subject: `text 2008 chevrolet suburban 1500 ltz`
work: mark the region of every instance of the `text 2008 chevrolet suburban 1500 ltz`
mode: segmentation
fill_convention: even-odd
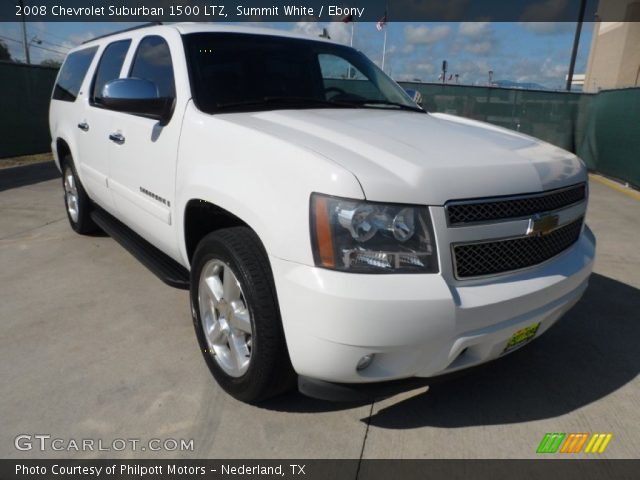
[[[425,113],[402,89],[359,51],[321,38],[309,38],[276,31],[198,24],[173,24],[133,29],[86,42],[69,53],[55,84],[50,111],[52,148],[62,176],[70,227],[82,234],[99,227],[121,242],[167,284],[190,289],[191,307],[198,342],[211,371],[223,389],[242,401],[257,402],[290,388],[296,380],[301,392],[325,398],[389,391],[496,359],[542,334],[576,303],[586,288],[595,255],[595,238],[584,222],[588,195],[586,166],[575,155],[526,135],[455,116]]]

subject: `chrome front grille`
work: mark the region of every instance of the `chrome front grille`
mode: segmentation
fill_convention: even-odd
[[[586,200],[586,185],[582,183],[570,187],[538,193],[498,198],[476,200],[447,202],[446,211],[449,226],[463,226],[467,224],[525,217],[540,213],[564,208],[582,201]]]
[[[518,270],[536,265],[552,258],[568,248],[578,240],[582,229],[583,216],[554,230],[546,235],[540,236],[529,236],[497,240],[451,245],[454,261],[454,271],[457,278],[464,279],[489,275]]]

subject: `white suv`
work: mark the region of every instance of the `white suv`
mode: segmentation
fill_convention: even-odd
[[[586,167],[575,155],[525,135],[464,118],[424,112],[403,90],[357,50],[323,39],[302,37],[277,31],[199,24],[173,24],[134,29],[90,41],[70,52],[58,76],[50,109],[52,148],[63,177],[67,212],[72,229],[83,234],[100,227],[122,243],[166,283],[190,290],[194,328],[206,362],[222,388],[238,399],[253,403],[286,390],[297,380],[300,391],[323,399],[387,394],[426,382],[431,378],[496,359],[543,333],[577,302],[587,286],[595,254],[595,238],[584,222],[588,196]]]

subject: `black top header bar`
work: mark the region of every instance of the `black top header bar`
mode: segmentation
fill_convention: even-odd
[[[110,21],[151,22],[288,22],[311,21],[402,22],[475,21],[514,22],[577,22],[581,3],[585,1],[586,7],[585,21],[640,21],[640,2],[608,0],[369,0],[194,0],[26,0],[5,0],[0,3],[0,21],[24,21],[106,22]]]

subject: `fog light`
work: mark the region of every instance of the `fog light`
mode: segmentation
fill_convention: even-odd
[[[370,354],[363,356],[358,362],[356,368],[357,372],[365,369],[370,366],[375,356],[375,354]]]

